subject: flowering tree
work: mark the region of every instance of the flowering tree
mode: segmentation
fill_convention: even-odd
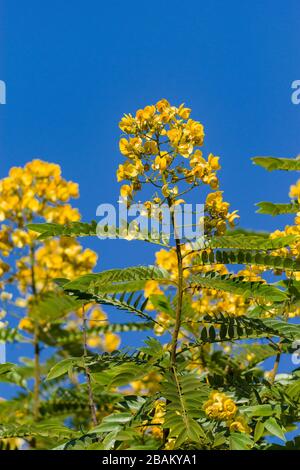
[[[8,176],[0,181],[0,215],[2,222],[0,237],[0,249],[3,257],[0,261],[1,271],[1,299],[3,306],[1,310],[1,340],[8,342],[32,343],[33,359],[22,358],[23,365],[3,364],[0,370],[2,380],[14,383],[29,392],[17,398],[14,406],[12,401],[2,403],[3,423],[15,421],[20,424],[38,421],[43,413],[41,400],[43,396],[50,399],[41,380],[44,370],[64,356],[70,346],[68,337],[63,338],[68,343],[63,343],[52,356],[47,358],[46,364],[41,363],[41,356],[43,349],[53,346],[60,346],[59,336],[68,333],[79,353],[83,349],[80,330],[82,322],[82,309],[72,302],[67,301],[58,294],[54,280],[58,277],[65,276],[71,278],[91,272],[97,261],[97,254],[91,250],[83,248],[77,240],[69,238],[50,239],[42,242],[37,239],[37,233],[26,229],[27,224],[42,220],[53,223],[68,223],[80,220],[80,212],[69,204],[70,198],[79,197],[78,185],[62,178],[60,166],[38,160],[34,160],[23,167],[15,167],[11,169]],[[119,344],[119,338],[112,333],[100,336],[95,326],[107,324],[105,313],[101,309],[87,306],[90,319],[90,328],[86,340],[88,345],[110,351]],[[35,379],[32,391],[27,388],[31,375]],[[30,439],[30,445],[37,445],[36,440]],[[14,440],[7,443],[14,445]],[[10,327],[10,322],[16,326]]]
[[[190,118],[191,110],[183,105],[176,107],[161,99],[157,104],[124,116],[121,121],[120,151],[125,159],[118,167],[117,178],[122,184],[120,191],[121,202],[127,209],[144,197],[145,216],[162,222],[162,206],[168,206],[172,231],[168,240],[143,233],[142,240],[159,245],[154,266],[141,266],[90,273],[96,263],[95,253],[83,249],[73,238],[97,235],[97,223],[80,223],[78,212],[65,203],[77,193],[74,183],[65,183],[50,164],[56,179],[51,196],[37,193],[38,206],[29,209],[21,218],[8,216],[11,204],[0,206],[4,218],[12,221],[12,228],[2,227],[3,254],[8,254],[19,242],[30,254],[17,260],[17,272],[9,278],[25,296],[28,313],[20,326],[33,335],[35,351],[35,389],[0,405],[0,414],[15,413],[15,427],[4,418],[1,434],[3,438],[24,437],[25,446],[62,449],[217,449],[264,449],[277,448],[270,438],[275,436],[287,448],[299,448],[299,438],[286,442],[286,432],[296,429],[300,409],[299,402],[300,380],[297,369],[283,377],[277,372],[282,355],[293,352],[300,328],[290,320],[299,314],[299,215],[294,225],[273,233],[255,233],[233,227],[238,216],[223,199],[217,174],[220,168],[219,157],[203,151],[204,131],[202,124]],[[204,228],[204,238],[188,241],[180,230],[176,215],[179,207],[184,206],[191,191],[198,192],[204,203],[204,214],[194,223]],[[300,185],[291,188],[289,204],[259,203],[259,212],[273,214],[299,212]],[[117,332],[143,329],[152,332],[142,346],[131,351],[119,349]],[[300,160],[265,157],[256,157],[253,162],[269,170],[300,170]],[[108,324],[101,305],[109,305],[137,316],[137,322]],[[4,363],[2,376],[13,382],[27,378],[28,367]],[[53,347],[54,353],[41,368],[36,358],[40,342]],[[20,415],[22,399],[33,406],[25,417]],[[262,362],[274,357],[272,371],[265,371]],[[26,168],[14,170],[10,178],[21,177]],[[133,234],[122,230],[117,236],[132,239]],[[0,197],[9,185],[4,180],[0,189]],[[2,273],[8,278],[9,267],[3,263]],[[18,330],[11,338],[12,342],[21,340]],[[133,228],[138,239],[140,227],[137,223]],[[47,223],[36,223],[41,216]],[[46,164],[32,162],[33,167]]]

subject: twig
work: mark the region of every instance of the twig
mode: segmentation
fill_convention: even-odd
[[[39,335],[39,329],[38,320],[35,320],[34,325],[33,346],[34,344],[34,382],[33,397],[34,401],[33,406],[33,412],[34,420],[38,421],[39,417],[40,393],[40,380],[41,382],[40,373],[40,358]],[[34,264],[35,258],[34,245],[30,245],[30,257],[31,277],[31,281],[32,293],[34,300],[37,296],[37,291],[36,286]]]
[[[92,387],[91,382],[91,373],[86,360],[88,355],[87,352],[87,336],[86,332],[87,328],[87,321],[85,312],[84,305],[82,306],[83,326],[83,347],[84,365],[86,378],[87,382],[88,392],[89,405],[91,413],[91,415],[92,421],[95,427],[98,423],[96,413],[96,407],[93,395]]]
[[[270,374],[270,383],[273,384],[275,380],[277,374],[280,361],[282,352],[282,344],[281,342],[278,346],[278,352],[276,356],[273,368]]]

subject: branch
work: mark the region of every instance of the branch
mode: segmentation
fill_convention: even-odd
[[[91,382],[91,373],[86,361],[87,357],[87,336],[86,332],[87,328],[87,321],[84,306],[84,304],[82,308],[83,316],[83,344],[85,372],[87,382],[88,392],[89,407],[90,407],[92,421],[95,427],[98,423],[96,413],[96,407],[93,395],[92,387]]]

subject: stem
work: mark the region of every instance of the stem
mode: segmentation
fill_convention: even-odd
[[[37,322],[35,322],[34,331],[34,395],[34,407],[33,412],[35,421],[36,420],[38,420],[39,416],[40,394],[40,351],[38,335],[38,326]]]
[[[87,351],[87,336],[86,332],[87,328],[87,321],[84,306],[82,307],[83,315],[83,348],[84,354],[83,352],[85,368],[86,381],[87,379],[88,395],[89,404],[91,415],[92,421],[95,427],[98,423],[96,413],[96,407],[93,394],[91,382],[91,375],[90,370],[86,362],[87,356],[88,356]]]
[[[181,323],[181,316],[183,296],[183,267],[181,247],[180,239],[177,233],[174,214],[173,207],[173,203],[172,199],[169,195],[167,198],[168,205],[171,212],[171,221],[173,228],[176,246],[176,250],[178,270],[178,278],[177,301],[174,331],[172,335],[171,346],[171,369],[174,375],[176,364],[176,354],[178,339]],[[156,141],[159,155],[161,156],[159,137],[159,135],[156,135]],[[164,172],[162,172],[162,180],[165,185],[167,182]]]
[[[175,367],[176,359],[176,353],[178,338],[179,333],[181,324],[181,313],[182,309],[183,291],[183,273],[182,256],[180,243],[178,239],[176,239],[176,251],[178,266],[178,280],[177,301],[176,312],[174,332],[173,333],[171,347],[171,365]]]
[[[180,240],[177,235],[176,230],[174,214],[175,213],[171,212],[171,218],[174,231],[175,240],[176,246],[176,250],[178,269],[178,279],[177,300],[176,313],[174,330],[173,332],[171,346],[171,367],[174,368],[176,364],[176,351],[177,347],[178,339],[181,323],[181,317],[183,294],[183,267],[181,247]],[[169,199],[169,208],[171,204]]]
[[[276,356],[273,368],[270,375],[270,383],[273,384],[275,380],[277,374],[280,361],[281,357],[282,350],[282,346],[281,342],[278,346],[278,352]]]
[[[33,412],[34,420],[38,420],[39,416],[40,394],[40,384],[41,380],[40,375],[40,358],[39,335],[39,327],[38,322],[39,321],[35,320],[34,325],[34,334],[33,338],[34,354],[34,384],[33,397],[34,401],[33,408]],[[37,296],[37,291],[36,286],[34,265],[35,261],[34,250],[34,245],[30,245],[30,254],[31,276],[31,280],[32,294],[35,300]]]

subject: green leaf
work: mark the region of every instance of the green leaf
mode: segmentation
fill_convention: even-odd
[[[300,211],[300,207],[299,203],[295,202],[287,203],[275,203],[262,201],[256,204],[259,208],[256,213],[265,214],[266,214],[274,216],[285,214],[292,214],[296,213]]]
[[[253,318],[246,316],[241,316],[233,317],[219,312],[212,315],[205,315],[203,319],[205,323],[212,324],[209,328],[209,335],[206,326],[202,327],[200,334],[200,340],[194,343],[190,343],[190,348],[194,345],[200,345],[204,343],[212,343],[229,340],[240,340],[249,338],[272,337],[277,337],[284,338],[287,342],[291,342],[300,337],[300,324],[287,323],[286,321],[275,318]],[[265,346],[268,358],[270,355],[270,350]],[[257,405],[269,407],[271,405]],[[264,408],[257,408],[259,409],[264,410]]]
[[[38,239],[43,240],[51,237],[60,236],[78,237],[85,236],[96,236],[97,223],[93,220],[91,223],[73,222],[65,225],[61,225],[56,223],[36,223],[27,225],[27,229],[40,233]]]
[[[279,289],[273,285],[267,284],[260,281],[254,281],[252,282],[244,280],[243,276],[238,276],[229,274],[221,275],[213,271],[207,273],[195,275],[191,277],[191,281],[190,287],[195,288],[203,288],[214,289],[229,292],[233,294],[242,295],[246,298],[259,298],[268,302],[282,302],[288,299],[287,293]]]
[[[206,247],[214,249],[227,249],[250,250],[275,250],[289,245],[299,239],[299,236],[295,235],[289,235],[276,238],[273,239],[267,236],[269,234],[257,235],[247,235],[243,234],[216,236],[211,238],[205,243]]]
[[[298,158],[279,158],[267,156],[264,156],[260,157],[256,157],[252,158],[252,160],[255,164],[264,168],[269,171],[277,170],[298,171],[300,170],[300,159]]]
[[[275,418],[272,417],[268,419],[264,424],[265,429],[271,434],[275,436],[284,441],[286,441],[286,440],[283,429],[278,423]]]
[[[205,251],[200,252],[198,256],[194,257],[193,262],[193,266],[195,269],[198,265],[201,269],[203,265],[211,265],[212,263],[231,264],[240,264],[260,266],[270,269],[278,269],[292,271],[300,271],[300,261],[288,256],[275,256],[261,252],[246,250],[236,250],[228,251],[218,250],[215,252],[210,252],[210,256],[208,260],[207,252]]]
[[[263,436],[264,430],[264,423],[261,421],[257,421],[254,432],[254,441],[256,442]]]
[[[251,438],[246,434],[238,433],[231,433],[230,436],[230,450],[250,450],[253,446],[253,442]]]
[[[169,429],[169,437],[176,437],[176,447],[180,447],[185,441],[190,441],[198,443],[206,437],[205,433],[200,424],[196,420],[200,415],[202,409],[203,401],[207,399],[208,393],[208,388],[206,384],[202,383],[196,375],[192,373],[184,374],[179,374],[174,369],[172,374],[166,374],[165,380],[162,384],[162,395],[167,401],[165,420],[163,426],[165,429]]]
[[[173,283],[169,278],[169,273],[164,269],[152,265],[148,266],[138,266],[121,269],[113,269],[101,272],[102,273],[84,275],[72,281],[65,283],[63,287],[65,291],[76,291],[98,295],[102,295],[108,293],[115,293],[134,292],[143,289],[147,281],[152,280]]]
[[[300,380],[295,380],[285,389],[287,390],[285,390],[289,397],[295,400],[299,400],[300,398]]]
[[[170,301],[165,295],[161,294],[154,294],[149,297],[149,299],[151,303],[155,309],[156,310],[160,312],[163,312],[171,316],[175,315],[174,314],[174,310],[171,305]]]
[[[243,412],[247,414],[250,417],[258,416],[259,417],[263,417],[270,416],[274,415],[275,411],[273,407],[269,404],[263,404],[261,405],[256,405],[248,407],[243,408]]]
[[[19,342],[28,342],[28,339],[19,332],[18,328],[14,328],[6,327],[0,329],[0,342],[10,343]]]
[[[72,222],[63,225],[54,223],[36,223],[27,225],[27,229],[34,231],[40,234],[37,240],[44,240],[53,237],[73,237],[94,236],[98,236],[97,229],[97,222],[93,221],[91,223],[77,222]],[[135,234],[135,240],[140,240],[162,246],[168,246],[168,240],[166,240],[162,234],[157,233],[157,237],[150,233],[139,232]],[[128,229],[120,230],[115,227],[108,227],[101,227],[104,231],[107,238],[112,238],[127,239],[128,235]],[[101,238],[103,234],[101,233],[99,238]]]
[[[133,416],[131,413],[127,413],[123,412],[125,413],[114,413],[107,416],[103,418],[101,424],[91,429],[88,433],[92,433],[109,432],[116,431],[120,429],[121,429],[122,425],[129,423],[133,418]]]
[[[46,378],[47,381],[55,379],[65,374],[72,368],[76,366],[79,367],[84,367],[84,359],[81,357],[77,358],[71,358],[65,359],[54,365],[50,370]]]
[[[30,317],[38,319],[42,319],[46,321],[54,321],[58,319],[62,318],[66,315],[77,310],[82,306],[82,302],[78,302],[73,298],[63,292],[58,292],[48,292],[43,294],[37,299],[29,305],[29,313]]]
[[[16,366],[12,363],[4,363],[0,364],[0,375],[2,375],[7,374],[7,373],[12,371],[15,367]]]

